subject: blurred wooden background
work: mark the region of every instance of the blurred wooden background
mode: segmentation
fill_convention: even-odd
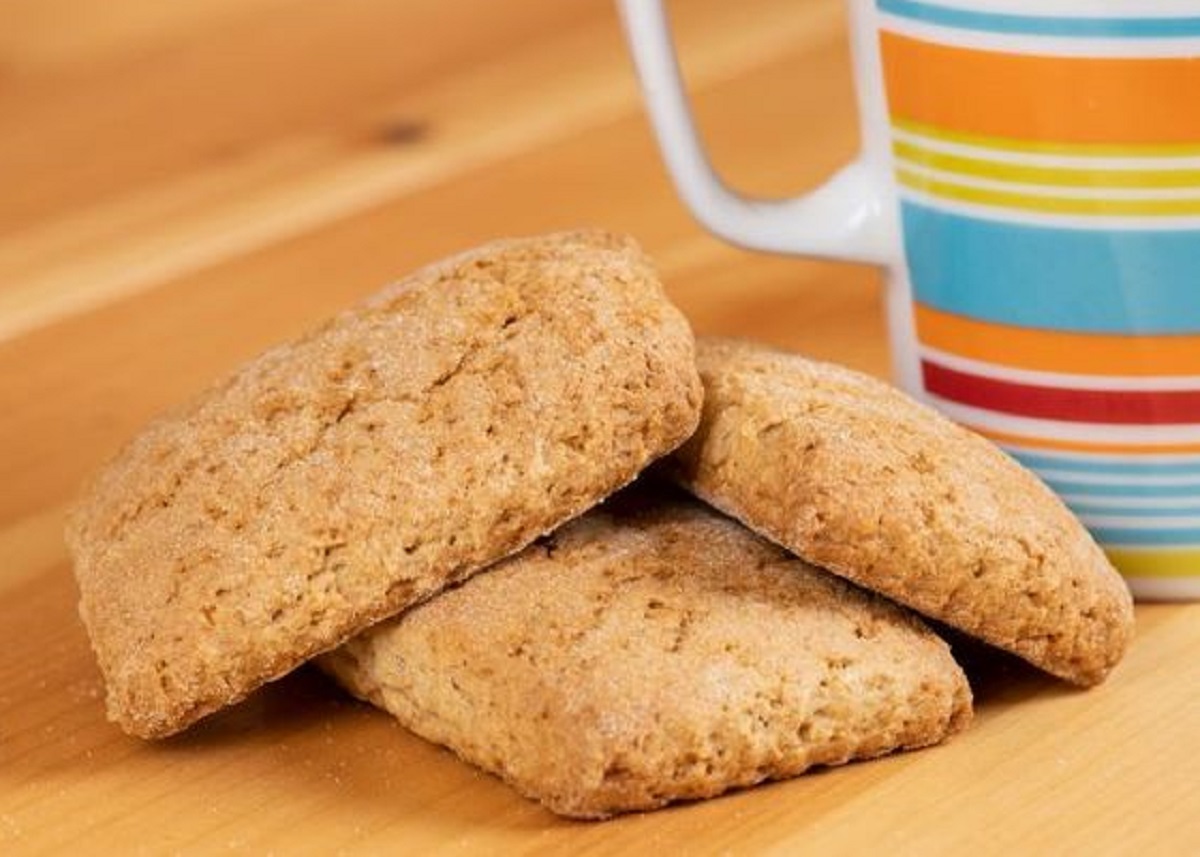
[[[359,0],[329,4],[299,0],[185,0],[164,4],[142,0],[6,0],[0,11],[0,335],[0,404],[10,404],[4,426],[26,449],[15,472],[5,472],[0,515],[60,502],[82,474],[150,415],[243,359],[429,259],[492,237],[590,224],[631,231],[656,255],[673,292],[700,331],[749,332],[881,372],[885,353],[874,271],[741,253],[703,234],[677,203],[657,157],[611,3],[525,0],[509,3]],[[833,0],[758,0],[745,4],[696,0],[678,4],[679,39],[714,157],[732,181],[752,191],[784,193],[813,183],[853,154],[856,139],[841,5]],[[52,401],[38,390],[74,388]]]
[[[184,399],[243,360],[426,261],[489,238],[589,224],[633,232],[657,258],[672,294],[700,332],[751,335],[883,375],[887,370],[878,274],[867,268],[744,253],[710,238],[687,216],[664,177],[610,2],[377,0],[0,0],[0,651],[0,852],[340,851],[611,851],[884,848],[890,852],[1111,842],[1143,850],[1163,840],[1200,842],[1195,814],[1151,815],[1200,783],[1196,611],[1153,607],[1138,614],[1143,642],[1109,687],[1074,694],[1008,661],[975,675],[980,725],[944,749],[838,770],[696,806],[600,825],[566,825],[365,708],[343,701],[318,677],[302,671],[181,739],[152,747],[126,738],[103,721],[100,682],[74,611],[75,592],[60,537],[63,509],[82,479],[153,414]],[[854,154],[857,139],[840,0],[687,0],[673,5],[686,71],[712,155],[730,182],[750,192],[783,195],[812,185]],[[1166,711],[1186,714],[1181,726],[1162,731]]]

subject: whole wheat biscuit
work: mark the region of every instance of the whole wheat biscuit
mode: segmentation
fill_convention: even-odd
[[[270,350],[183,409],[148,426],[90,485],[67,526],[85,621],[106,682],[109,716],[132,734],[154,738],[175,732],[354,634],[522,547],[631,480],[648,462],[678,445],[697,424],[700,396],[689,325],[665,297],[654,271],[632,240],[597,231],[498,242],[424,269],[293,343]]]
[[[626,493],[463,585],[363,634],[317,662],[353,693],[393,713],[407,728],[500,777],[560,815],[588,818],[659,807],[674,800],[711,797],[730,789],[798,774],[814,765],[829,765],[937,743],[970,722],[969,686],[946,645],[909,612],[796,559],[738,524],[686,498],[640,504]]]
[[[1063,504],[1035,477],[988,442],[879,381],[845,369],[746,343],[711,340],[698,343],[698,361],[706,392],[701,427],[667,467],[690,491],[808,560],[930,616],[1016,654],[1055,675],[1084,686],[1101,682],[1125,651],[1134,626],[1129,590],[1090,536]]]

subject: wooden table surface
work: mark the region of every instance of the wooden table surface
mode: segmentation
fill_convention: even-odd
[[[422,262],[492,237],[592,224],[633,232],[657,258],[672,294],[699,332],[749,335],[886,376],[880,276],[868,268],[743,253],[708,237],[686,214],[666,182],[609,2],[377,0],[0,0],[0,762],[0,852],[551,853],[735,852],[832,853],[1200,853],[1200,606],[1140,606],[1136,645],[1106,686],[1078,693],[1002,657],[986,657],[970,668],[978,703],[975,726],[945,747],[822,772],[713,801],[597,824],[563,822],[337,691],[317,674],[303,669],[179,738],[152,745],[126,737],[103,719],[101,682],[75,611],[76,594],[61,539],[62,512],[81,481],[154,413],[179,401],[266,346],[293,335]],[[693,0],[676,4],[676,24],[702,125],[726,177],[749,192],[780,194],[812,185],[856,149],[842,5],[836,0]]]

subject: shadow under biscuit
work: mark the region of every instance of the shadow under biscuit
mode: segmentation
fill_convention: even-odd
[[[950,645],[952,654],[966,674],[972,690],[974,708],[981,713],[989,708],[1020,702],[1034,697],[1072,695],[1080,693],[1085,690],[1058,680],[1018,656],[983,642],[948,626],[927,619],[928,624]]]

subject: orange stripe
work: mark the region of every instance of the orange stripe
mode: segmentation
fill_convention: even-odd
[[[998,431],[976,425],[963,423],[966,428],[998,444],[1010,444],[1031,449],[1038,449],[1106,453],[1159,454],[1189,453],[1200,452],[1200,442],[1189,443],[1135,444],[1051,439],[1047,438],[1031,437]]]
[[[932,44],[885,31],[880,35],[889,106],[893,117],[958,132],[1022,140],[1066,143],[1171,144],[1200,141],[1200,111],[1191,108],[1200,101],[1200,63],[1188,58],[1124,58],[1054,57],[998,53]]]
[[[1200,375],[1200,336],[1188,335],[1125,336],[1040,330],[979,321],[934,309],[919,303],[914,306],[918,339],[924,344],[950,354],[1003,366],[1040,371],[1074,374],[1120,376],[1155,376]]]

